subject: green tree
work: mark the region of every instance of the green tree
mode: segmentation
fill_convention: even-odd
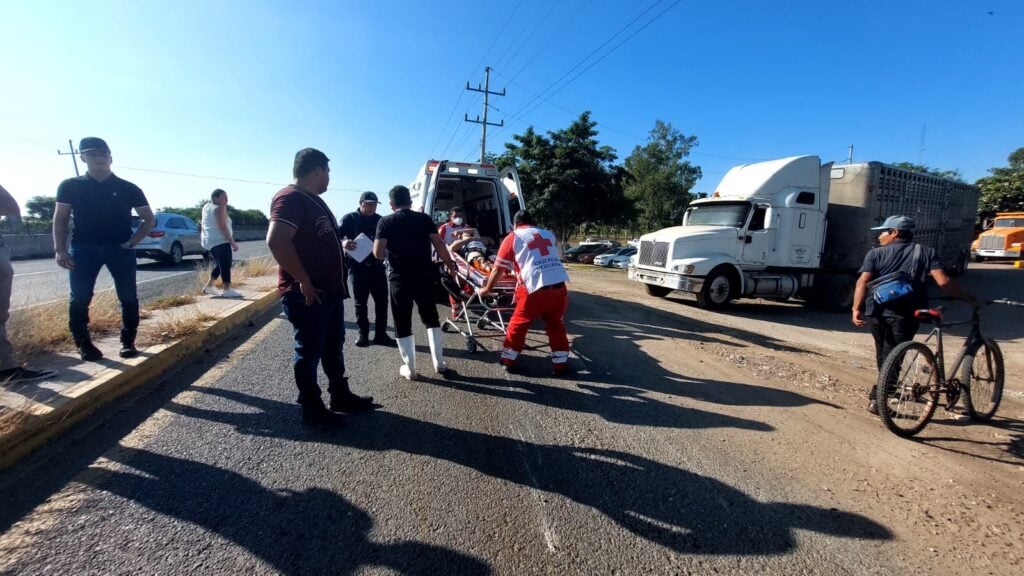
[[[909,170],[959,182],[964,182],[962,173],[958,169],[946,170],[942,170],[915,163],[905,162],[891,163],[891,165],[898,168]]]
[[[269,222],[268,218],[262,211],[253,209],[247,210],[240,210],[228,204],[227,208],[228,214],[232,221],[233,226],[267,226]],[[202,207],[210,201],[207,198],[199,201],[193,206],[185,208],[165,207],[159,210],[161,212],[169,212],[179,214],[187,217],[195,221],[197,225],[201,223],[202,213]]]
[[[52,221],[55,209],[56,198],[51,196],[34,196],[26,202],[25,207],[28,215],[39,220]]]
[[[520,176],[530,209],[539,223],[551,229],[561,239],[567,238],[571,232],[584,223],[610,224],[620,219],[627,206],[620,182],[615,177],[617,155],[611,147],[600,145],[597,139],[596,122],[592,121],[588,110],[565,129],[549,132],[547,137],[536,133],[531,125],[524,134],[513,136],[514,143],[506,143],[506,152],[495,160],[500,167],[515,165]]]
[[[681,224],[683,213],[692,198],[690,191],[702,175],[701,168],[685,160],[693,147],[699,145],[696,136],[686,136],[667,123],[658,120],[650,132],[648,142],[642,146],[636,146],[631,154],[625,161],[626,176],[624,186],[625,195],[635,205],[636,223],[641,230],[648,231]]]
[[[989,218],[1000,212],[1024,210],[1024,146],[1010,154],[1008,158],[1008,166],[990,169],[991,176],[983,177],[975,183],[981,190],[978,207],[978,213],[979,219]]]

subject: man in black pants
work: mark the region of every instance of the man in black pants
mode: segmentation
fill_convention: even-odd
[[[448,369],[443,359],[442,335],[434,295],[434,286],[439,277],[439,271],[432,258],[431,247],[442,259],[453,277],[456,273],[455,266],[429,215],[411,210],[410,189],[400,185],[392,188],[389,195],[393,213],[381,219],[378,225],[373,252],[378,260],[387,259],[391,303],[398,345],[403,364],[399,374],[409,380],[416,380],[415,344],[412,328],[412,311],[414,303],[427,330],[434,370],[443,376]]]
[[[952,296],[976,303],[975,298],[946,275],[934,249],[913,242],[913,234],[916,224],[912,218],[904,216],[890,216],[882,224],[871,229],[879,232],[879,247],[872,249],[865,257],[856,286],[852,312],[852,323],[856,326],[863,327],[870,323],[876,354],[876,364],[879,371],[891,350],[901,343],[912,340],[920,325],[914,314],[915,310],[928,308],[927,278],[931,276],[941,288]],[[896,272],[904,272],[912,279],[913,293],[889,303],[879,305],[869,293],[868,285],[871,280]],[[875,386],[869,393],[868,412],[878,414],[875,398]]]
[[[387,346],[394,346],[396,342],[387,335],[388,286],[384,263],[370,254],[361,263],[350,257],[347,258],[347,269],[352,281],[355,314],[359,333],[355,346],[365,347],[370,345],[369,334],[368,299],[372,295],[375,306],[375,335],[371,343]],[[376,238],[377,226],[382,217],[376,213],[378,198],[374,192],[367,191],[361,194],[359,200],[359,209],[343,216],[340,225],[340,232],[343,238],[348,240],[345,244],[346,250],[352,250],[356,246],[354,240],[361,232],[372,241]]]
[[[58,187],[53,223],[53,234],[56,263],[69,271],[70,288],[69,307],[69,327],[82,361],[99,361],[104,355],[92,342],[89,330],[89,310],[98,274],[105,265],[114,281],[115,291],[121,306],[122,319],[119,354],[123,359],[138,356],[135,340],[140,317],[136,280],[136,256],[134,247],[145,238],[155,223],[155,217],[141,189],[132,183],[119,178],[111,170],[112,158],[110,148],[104,140],[92,136],[81,140],[79,150],[82,161],[87,165],[87,175],[65,180]],[[131,215],[133,208],[142,220],[133,234]],[[75,220],[69,248],[68,238],[72,215]]]

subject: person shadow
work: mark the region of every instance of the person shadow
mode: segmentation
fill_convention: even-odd
[[[229,412],[171,402],[165,408],[174,413],[233,426],[237,432],[301,442],[333,445],[373,452],[395,451],[449,462],[494,478],[559,496],[600,512],[621,528],[676,552],[721,555],[771,555],[788,553],[796,548],[794,531],[800,529],[844,538],[887,540],[894,537],[889,529],[859,514],[805,504],[762,502],[719,480],[644,457],[617,450],[549,444],[452,428],[378,410],[349,418],[349,428],[336,434],[304,430],[294,421],[295,407],[289,403],[216,388],[204,388],[201,392],[245,405],[246,412]]]
[[[374,523],[370,515],[336,493],[320,488],[311,488],[300,491],[269,489],[241,474],[206,464],[140,449],[119,446],[105,455],[118,464],[114,469],[93,467],[77,481],[135,502],[155,511],[199,526],[239,545],[284,574],[357,574],[367,567],[388,569],[400,574],[430,576],[438,574],[484,575],[493,572],[487,562],[446,548],[413,541],[374,543],[368,537]]]

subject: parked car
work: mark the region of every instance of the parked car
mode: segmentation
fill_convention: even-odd
[[[630,246],[620,248],[595,256],[593,260],[594,265],[609,267],[612,265],[612,261],[617,258],[625,255],[628,261],[628,256],[636,253],[637,249]]]
[[[588,254],[595,254],[598,252],[606,250],[606,246],[598,244],[592,244],[582,245],[571,248],[563,253],[563,260],[567,262],[579,262],[581,256]]]
[[[179,265],[186,255],[199,255],[206,256],[206,250],[201,246],[200,231],[196,223],[188,217],[173,213],[157,213],[155,225],[148,234],[135,248],[136,258],[149,258],[163,261],[169,264]],[[133,232],[138,229],[141,219],[136,215],[133,219],[132,226]]]
[[[628,269],[637,257],[636,253],[626,256],[621,256],[617,257],[612,260],[611,267],[621,269]]]
[[[619,249],[617,247],[603,247],[598,250],[593,252],[585,253],[580,255],[578,261],[582,264],[592,264],[594,260],[597,256],[613,252]]]

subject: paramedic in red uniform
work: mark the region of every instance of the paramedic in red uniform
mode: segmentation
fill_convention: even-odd
[[[507,271],[514,271],[518,281],[515,298],[516,308],[509,322],[500,361],[507,371],[513,369],[517,358],[525,346],[526,335],[533,320],[539,317],[544,321],[551,349],[552,374],[564,373],[568,367],[569,345],[564,319],[568,303],[567,284],[569,277],[560,260],[557,241],[553,232],[535,226],[531,215],[524,209],[514,215],[515,230],[506,236],[498,251],[494,268],[480,294],[485,295],[491,292],[501,276]]]

